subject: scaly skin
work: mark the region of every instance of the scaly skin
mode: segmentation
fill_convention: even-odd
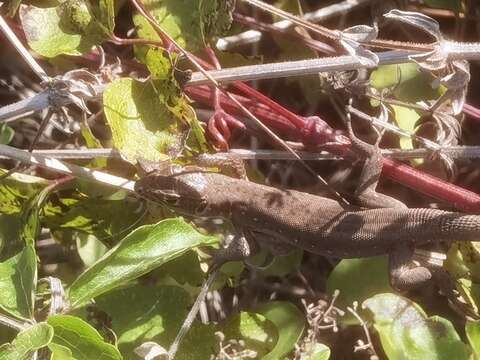
[[[152,174],[136,182],[135,191],[149,200],[165,203],[165,197],[160,193],[168,189],[179,195],[177,203],[166,202],[180,212],[190,216],[219,217],[230,219],[236,228],[245,229],[271,237],[313,253],[345,258],[373,256],[388,253],[399,243],[406,243],[415,246],[440,241],[466,240],[471,242],[480,238],[480,216],[423,208],[407,209],[401,208],[363,209],[354,207],[344,208],[334,200],[294,190],[283,190],[211,172],[191,172],[168,176]]]

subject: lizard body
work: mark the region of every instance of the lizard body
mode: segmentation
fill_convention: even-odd
[[[344,258],[364,257],[391,253],[400,244],[414,246],[441,241],[464,240],[472,241],[480,239],[480,215],[472,215],[425,208],[396,208],[364,209],[352,206],[346,207],[331,199],[293,190],[284,190],[255,183],[245,180],[232,178],[219,173],[194,170],[168,176],[153,174],[137,181],[135,189],[141,195],[148,199],[159,202],[165,202],[165,191],[181,195],[166,203],[180,212],[190,216],[219,217],[230,219],[236,229],[241,229],[256,238],[268,239],[272,242],[281,242],[313,253]]]
[[[167,205],[184,214],[199,217],[222,217],[230,220],[239,235],[233,243],[218,251],[215,259],[217,263],[245,258],[251,255],[257,246],[265,247],[278,256],[296,247],[313,253],[342,258],[365,257],[388,254],[391,285],[400,291],[420,285],[431,279],[433,275],[429,268],[416,264],[413,260],[415,247],[441,241],[451,242],[456,240],[469,241],[480,240],[480,215],[472,215],[425,208],[408,208],[400,201],[375,191],[381,172],[381,155],[378,149],[379,137],[375,145],[365,143],[354,135],[350,121],[347,121],[348,131],[355,152],[366,159],[356,193],[357,198],[362,206],[375,208],[369,209],[342,204],[331,199],[299,191],[285,190],[254,183],[241,178],[234,178],[193,166],[181,168],[169,167],[149,174],[136,182],[135,191],[144,198]],[[435,273],[449,283],[448,276],[440,269],[435,269]],[[208,167],[212,165],[207,157],[204,161]],[[239,177],[245,177],[243,173],[237,171]]]

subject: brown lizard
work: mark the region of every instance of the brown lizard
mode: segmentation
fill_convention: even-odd
[[[354,258],[388,254],[391,285],[396,289],[403,290],[422,284],[433,276],[428,267],[414,265],[412,258],[415,247],[437,242],[450,242],[456,240],[472,241],[480,240],[480,215],[472,215],[425,208],[409,208],[395,199],[375,192],[381,169],[381,156],[378,150],[378,143],[374,146],[355,138],[349,123],[349,132],[354,146],[366,159],[356,196],[362,205],[383,208],[370,209],[342,205],[331,199],[303,192],[280,189],[217,173],[193,166],[178,168],[171,167],[169,174],[154,172],[137,181],[135,187],[136,192],[146,199],[165,204],[183,214],[196,217],[220,217],[229,219],[240,236],[226,248],[219,251],[216,257],[217,262],[245,258],[251,255],[259,245],[276,254],[282,254],[294,248],[300,248],[312,253],[341,258]]]

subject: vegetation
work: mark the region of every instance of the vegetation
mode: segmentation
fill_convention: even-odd
[[[460,42],[478,41],[478,4],[465,0],[403,1],[404,11],[392,10],[383,18],[376,2],[285,0],[271,1],[273,9],[252,0],[67,0],[29,1],[13,0],[3,3],[1,27],[6,39],[1,42],[0,153],[4,170],[13,167],[13,160],[28,160],[22,149],[51,149],[47,156],[61,158],[56,162],[44,159],[45,153],[36,152],[29,170],[19,168],[0,182],[0,359],[167,359],[171,344],[179,347],[174,359],[411,359],[475,359],[480,357],[479,288],[479,250],[476,243],[456,243],[428,249],[447,256],[442,265],[456,282],[455,298],[440,292],[436,283],[401,294],[390,287],[386,256],[361,259],[330,259],[298,251],[272,258],[266,250],[245,262],[228,262],[220,270],[197,317],[179,344],[175,338],[210,273],[212,254],[234,230],[229,223],[186,217],[162,205],[136,197],[131,183],[143,175],[137,166],[141,161],[189,163],[196,155],[243,148],[248,158],[266,156],[266,160],[246,162],[250,180],[332,197],[312,173],[325,177],[330,185],[352,202],[360,167],[353,163],[344,129],[346,116],[352,116],[358,136],[373,143],[380,133],[383,147],[397,148],[392,154],[404,160],[385,160],[384,174],[396,182],[383,181],[381,190],[414,207],[436,207],[473,213],[480,211],[476,163],[480,113],[475,107],[479,91],[473,88],[466,98],[468,85],[478,78],[478,62],[470,69],[466,60],[480,58],[480,49],[450,57],[446,45],[446,37]],[[321,30],[300,22],[288,29],[270,25],[288,16],[275,8],[296,15],[313,14],[339,38],[321,37]],[[351,57],[348,65],[333,62],[334,70],[300,69],[295,60],[335,56]],[[388,63],[377,42],[377,23],[382,39],[398,40],[417,55],[414,62],[396,45],[391,49],[398,60]],[[325,149],[337,158],[314,162],[307,156]],[[21,114],[8,113],[7,103],[34,97],[30,102],[17,105]],[[253,65],[227,84],[218,85],[242,65]],[[279,75],[277,63],[295,64],[295,71]],[[241,38],[233,36],[248,30],[260,31]],[[422,51],[409,42],[425,44]],[[204,71],[225,69],[222,73]]]

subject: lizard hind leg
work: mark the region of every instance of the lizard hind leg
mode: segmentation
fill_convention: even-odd
[[[432,277],[431,271],[425,267],[416,265],[412,260],[414,252],[406,243],[398,247],[392,252],[389,255],[389,269],[391,286],[398,291],[406,291],[420,286],[428,282]]]

